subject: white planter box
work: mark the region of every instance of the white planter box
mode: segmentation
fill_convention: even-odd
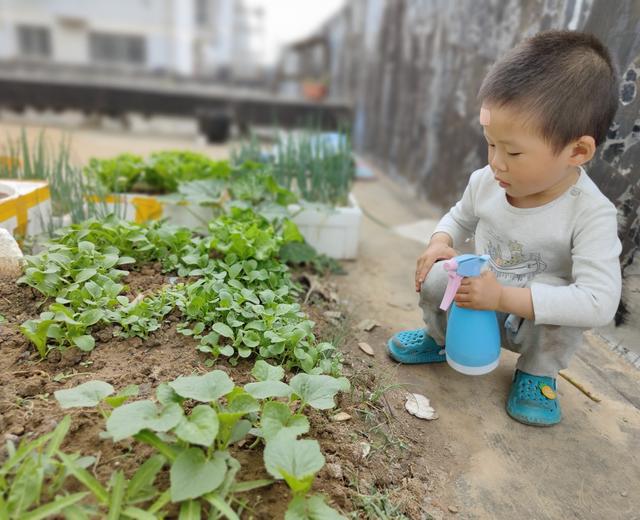
[[[362,213],[353,194],[349,194],[349,207],[325,208],[307,207],[303,209],[296,205],[290,205],[290,210],[297,212],[292,220],[296,223],[307,242],[315,248],[318,252],[336,259],[355,259],[357,255],[360,222],[362,217]]]
[[[42,181],[6,180],[2,179],[0,183],[0,192],[8,195],[0,199],[0,227],[8,230],[11,234],[19,236],[38,235],[46,231],[51,218],[51,206],[48,182]]]

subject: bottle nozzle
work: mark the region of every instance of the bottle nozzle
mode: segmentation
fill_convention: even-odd
[[[463,277],[475,276],[479,276],[482,268],[486,262],[490,259],[490,255],[481,255],[463,254],[443,262],[443,265],[448,274],[449,279],[442,302],[439,309],[447,310],[450,306],[461,283]]]
[[[444,268],[447,272],[448,276],[448,282],[443,299],[440,305],[440,309],[446,311],[452,303],[463,277],[458,274],[458,269],[459,265],[456,258],[449,259],[443,263]]]

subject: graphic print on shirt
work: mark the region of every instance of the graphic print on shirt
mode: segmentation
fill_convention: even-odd
[[[489,265],[495,273],[497,278],[519,282],[528,282],[536,275],[546,270],[547,265],[542,259],[540,253],[526,252],[522,244],[516,240],[503,241],[495,232],[489,232],[490,238],[485,249],[485,254],[490,255]]]

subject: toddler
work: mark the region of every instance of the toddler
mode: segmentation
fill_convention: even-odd
[[[402,363],[431,363],[445,361],[447,313],[439,309],[448,278],[441,262],[458,254],[455,250],[474,234],[476,254],[490,254],[489,268],[478,277],[464,279],[454,299],[462,308],[496,310],[504,347],[520,354],[505,408],[513,419],[529,425],[550,426],[562,420],[556,389],[556,378],[580,344],[583,330],[608,324],[616,312],[621,293],[620,244],[617,234],[616,209],[588,176],[583,167],[594,155],[597,146],[603,142],[617,110],[618,88],[615,70],[606,47],[593,35],[570,31],[546,31],[524,41],[493,66],[479,90],[480,120],[488,147],[488,165],[472,173],[463,196],[439,222],[424,253],[418,258],[415,279],[427,329],[399,332],[386,345],[391,358]]]

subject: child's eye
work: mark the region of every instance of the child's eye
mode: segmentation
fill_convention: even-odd
[[[495,147],[495,144],[488,143],[488,146],[491,147]]]
[[[522,154],[518,152],[519,153],[508,153],[509,156],[518,156]]]

